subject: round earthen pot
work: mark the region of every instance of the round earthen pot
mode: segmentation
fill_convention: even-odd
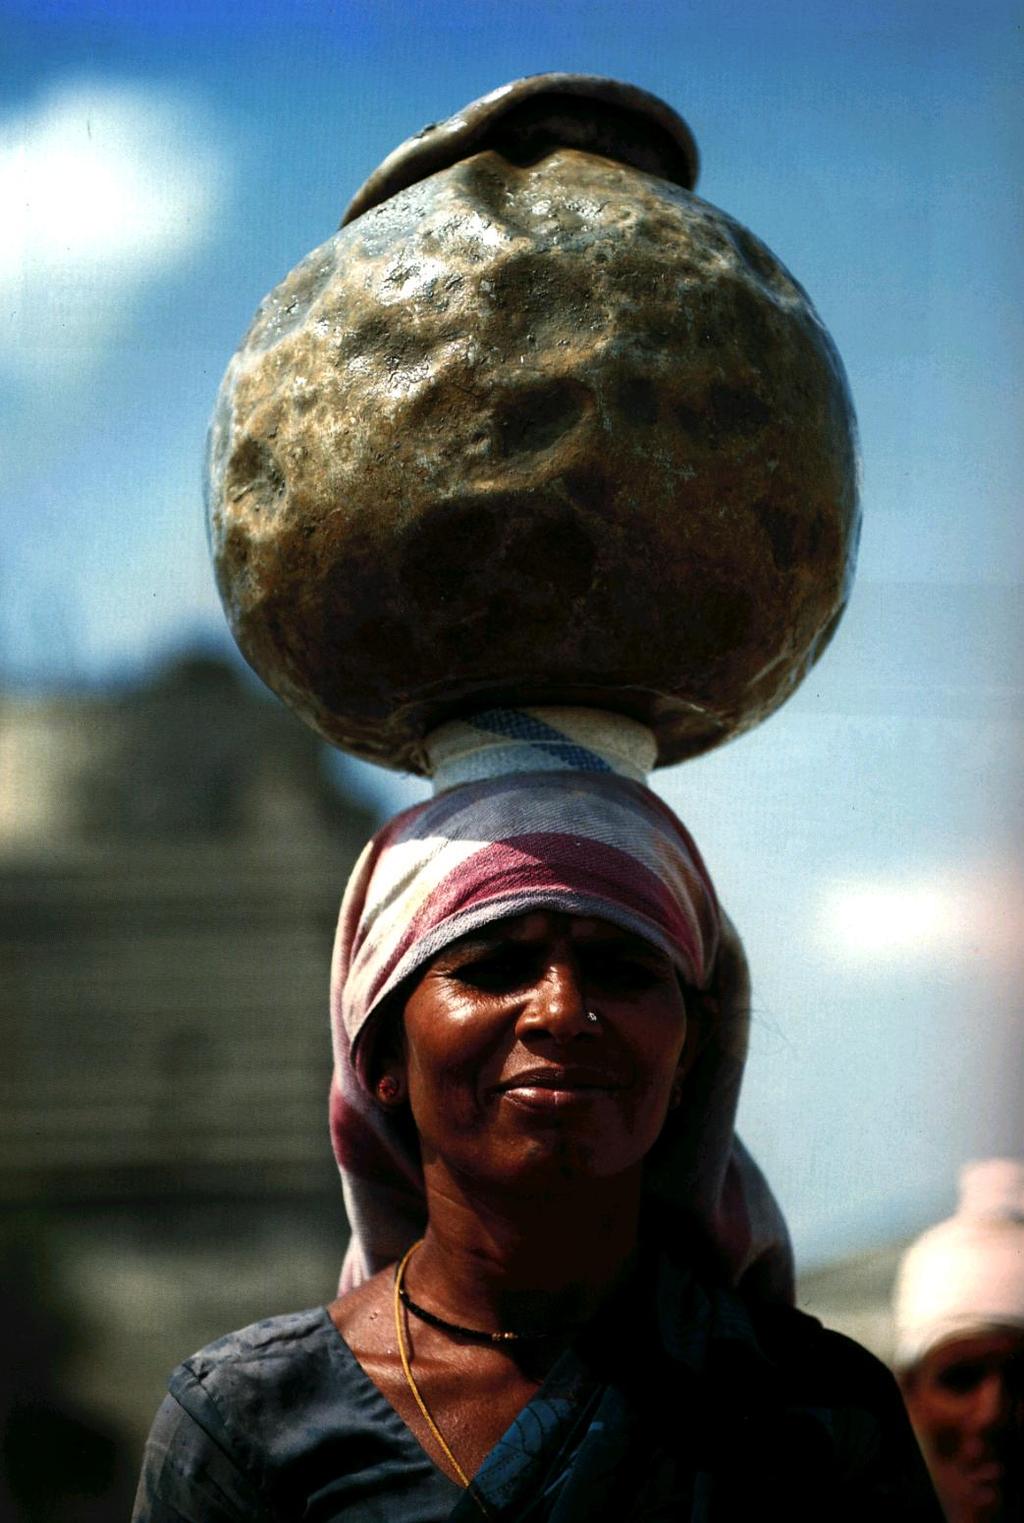
[[[421,770],[425,733],[456,715],[500,703],[577,703],[625,712],[653,726],[662,764],[696,754],[754,725],[785,701],[827,644],[848,597],[859,525],[854,417],[841,361],[804,291],[759,239],[693,193],[697,153],[686,125],[663,103],[632,87],[588,77],[549,74],[509,85],[397,149],[356,196],[342,229],[305,259],[264,301],[222,384],[210,433],[208,495],[211,542],[221,596],[243,655],[271,687],[332,743],[389,766]]]

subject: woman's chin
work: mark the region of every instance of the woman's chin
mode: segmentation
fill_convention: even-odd
[[[490,1185],[513,1196],[524,1196],[532,1201],[591,1183],[607,1185],[610,1180],[637,1172],[645,1153],[638,1148],[605,1136],[583,1135],[572,1129],[547,1129],[526,1139],[517,1139],[519,1145],[488,1156],[485,1149],[477,1153],[470,1167],[459,1171],[472,1179],[477,1187]]]

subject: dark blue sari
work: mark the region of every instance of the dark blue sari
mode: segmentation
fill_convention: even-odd
[[[701,1282],[663,1254],[631,1279],[578,1341],[560,1357],[539,1391],[487,1457],[467,1492],[443,1475],[358,1364],[323,1310],[276,1318],[223,1339],[177,1369],[150,1438],[135,1513],[136,1523],[446,1523],[478,1523],[483,1516],[510,1523],[738,1523],[776,1515],[797,1523],[942,1523],[894,1382],[873,1356],[792,1309],[750,1307],[736,1294]]]
[[[755,1308],[724,1289],[705,1286],[664,1256],[608,1308],[597,1324],[560,1360],[543,1388],[492,1451],[451,1517],[451,1523],[470,1523],[482,1513],[508,1523],[746,1523],[762,1517],[784,1517],[788,1523],[906,1523],[942,1520],[894,1383],[887,1371],[866,1351],[790,1308]],[[630,1304],[643,1287],[642,1302]]]

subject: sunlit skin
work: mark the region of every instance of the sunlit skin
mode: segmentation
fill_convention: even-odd
[[[603,921],[537,913],[464,939],[433,961],[405,1008],[406,1063],[404,1076],[430,1187],[451,1194],[564,1193],[589,1182],[635,1175],[661,1130],[679,1076],[687,1026],[684,997],[669,957],[639,939]]]
[[[429,1223],[423,1245],[409,1264],[405,1283],[413,1299],[454,1323],[485,1330],[551,1329],[557,1336],[527,1347],[483,1348],[408,1318],[417,1384],[466,1473],[472,1473],[538,1387],[574,1330],[591,1316],[625,1273],[635,1249],[643,1161],[659,1135],[671,1106],[684,1102],[683,1083],[697,1046],[699,1022],[687,1017],[687,999],[670,958],[647,943],[601,920],[541,911],[493,924],[438,954],[407,998],[400,1037],[381,1061],[398,1083],[395,1107],[409,1106],[421,1140]],[[393,1270],[388,1270],[334,1304],[331,1316],[364,1368],[442,1468],[447,1468],[410,1396],[398,1362],[392,1315]]]
[[[971,1336],[949,1340],[932,1349],[902,1380],[905,1402],[949,1523],[1017,1523],[1024,1518],[1024,1329],[988,1329]]]

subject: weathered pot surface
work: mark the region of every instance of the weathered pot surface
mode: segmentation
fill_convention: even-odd
[[[222,384],[210,433],[208,507],[216,576],[231,626],[247,660],[278,694],[333,743],[389,766],[422,769],[424,734],[458,713],[499,703],[576,703],[628,712],[655,728],[661,764],[696,754],[754,725],[785,701],[826,645],[848,598],[859,526],[855,425],[842,363],[805,293],[758,238],[692,193],[698,161],[690,132],[668,107],[629,85],[551,74],[508,85],[392,153],[355,198],[345,226],[304,260],[264,301]]]

